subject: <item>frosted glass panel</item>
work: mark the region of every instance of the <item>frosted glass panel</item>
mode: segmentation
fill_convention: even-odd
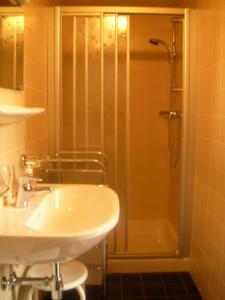
[[[103,84],[101,80],[101,17],[89,17],[88,20],[88,79],[88,106],[87,110],[88,116],[88,148],[95,149],[101,149],[102,145],[101,128],[101,106],[102,102],[101,95],[101,88]]]
[[[63,114],[62,121],[62,150],[66,150],[74,148],[79,149],[98,149],[102,147],[101,132],[101,88],[102,84],[101,79],[101,17],[70,16],[62,17],[62,99],[61,101]]]
[[[61,149],[69,150],[74,141],[73,130],[73,17],[63,17],[62,20],[62,77],[61,75],[62,81],[62,91],[61,114],[61,122],[62,120],[60,137],[61,146],[60,144]]]
[[[118,16],[117,21],[117,32],[118,34],[117,39],[118,61],[117,72],[118,76],[117,81],[118,85],[117,100],[117,154],[117,190],[120,200],[120,207],[121,213],[120,222],[118,226],[117,245],[117,249],[123,251],[123,249],[126,249],[126,237],[127,231],[126,227],[127,201],[127,189],[126,191],[127,183],[127,162],[128,164],[127,149],[127,107],[128,104],[127,99],[127,83],[129,79],[127,72],[127,54],[128,38],[127,33],[128,21],[128,17],[124,16]]]
[[[23,75],[24,53],[24,17],[21,15],[17,15],[17,11],[13,12],[11,16],[9,13],[4,14],[4,7],[2,12],[0,10],[0,87],[11,89],[22,90],[23,88]]]
[[[128,80],[127,69],[127,60],[128,50],[127,35],[128,17],[106,14],[103,16],[62,16],[62,65],[61,130],[61,150],[98,150],[102,151],[106,154],[108,162],[107,167],[107,181],[108,185],[117,191],[119,195],[121,208],[121,215],[119,223],[116,229],[116,234],[112,233],[109,239],[109,247],[112,251],[124,252],[126,245],[125,229],[126,190],[126,146],[127,140],[126,136],[127,108],[127,84]]]

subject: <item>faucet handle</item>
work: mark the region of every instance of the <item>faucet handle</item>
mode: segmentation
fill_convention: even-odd
[[[42,182],[43,180],[43,179],[30,176],[24,175],[23,175],[19,177],[19,180],[22,184],[28,182],[28,181],[33,182]]]
[[[20,176],[18,181],[19,185],[20,186],[24,188],[24,190],[29,191],[31,190],[34,185],[38,182],[42,182],[43,180],[41,178],[37,178],[29,176],[25,175],[27,176]]]
[[[25,176],[25,181],[22,182],[23,187],[25,191],[32,191],[35,186],[37,182],[41,182],[44,181],[40,178],[37,178],[33,177]]]
[[[29,177],[29,180],[32,182],[41,182],[44,180],[41,178],[33,177]]]

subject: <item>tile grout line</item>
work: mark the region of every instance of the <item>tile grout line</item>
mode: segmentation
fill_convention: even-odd
[[[143,296],[144,300],[146,300],[146,298],[144,286],[142,277],[141,273],[139,273],[141,286],[143,294],[144,298]]]
[[[121,300],[124,300],[123,289],[122,277],[121,273],[119,276],[120,280],[120,290],[121,298],[120,296]]]
[[[161,275],[161,271],[159,274],[159,275],[161,282],[164,292],[165,296],[165,299],[169,299],[167,294],[166,291],[165,285]]]
[[[186,284],[185,283],[189,284],[188,283],[188,281],[183,278],[182,277],[180,273],[178,273],[182,283],[189,298],[192,299],[193,297],[197,297],[199,298],[198,300],[202,299],[202,297],[192,278],[190,279],[192,279],[191,282],[197,290],[198,292],[198,294],[194,295],[196,294],[191,294],[187,288]]]
[[[191,295],[190,295],[188,290],[184,282],[184,280],[179,272],[178,275],[185,290],[189,298],[191,298]]]

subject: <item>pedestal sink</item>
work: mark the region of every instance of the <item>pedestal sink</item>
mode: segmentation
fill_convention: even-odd
[[[77,257],[91,248],[105,237],[106,234],[115,226],[118,221],[119,213],[119,201],[116,193],[107,187],[92,185],[56,185],[53,193],[36,196],[30,199],[30,204],[28,208],[0,208],[0,264],[29,264],[50,262],[67,260]]]

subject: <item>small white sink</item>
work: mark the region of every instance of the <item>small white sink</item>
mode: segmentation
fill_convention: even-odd
[[[25,118],[31,117],[42,113],[46,110],[43,108],[35,107],[34,109],[33,107],[31,108],[22,106],[12,105],[0,105],[0,124],[6,124],[10,123],[17,122]]]
[[[31,204],[29,208],[0,208],[0,264],[26,264],[41,263],[66,260],[77,257],[91,248],[105,237],[106,234],[115,226],[118,221],[119,215],[119,202],[117,194],[110,189],[102,186],[90,185],[61,185],[56,187],[54,192],[34,197],[29,200]]]

